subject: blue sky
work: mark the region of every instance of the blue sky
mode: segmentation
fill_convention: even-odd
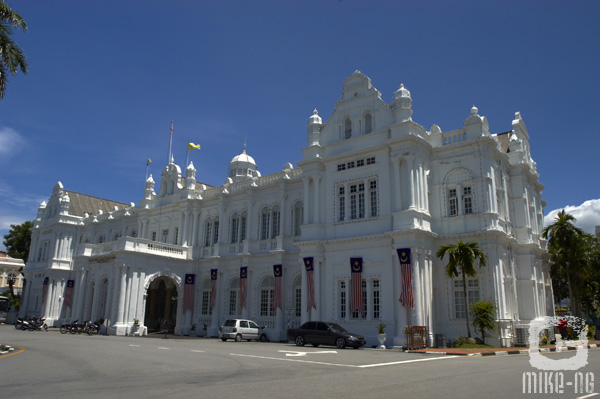
[[[200,182],[218,186],[226,180],[229,160],[241,152],[246,135],[248,154],[254,157],[263,175],[280,171],[286,162],[297,163],[306,144],[306,122],[315,107],[326,121],[332,113],[345,78],[357,69],[366,74],[388,104],[401,82],[413,93],[413,119],[428,129],[435,123],[445,130],[460,128],[475,104],[488,119],[492,133],[510,130],[515,111],[520,111],[530,133],[532,153],[545,188],[546,214],[569,205],[587,231],[600,222],[598,167],[599,129],[594,116],[600,109],[600,1],[403,1],[313,0],[245,1],[124,0],[90,1],[68,0],[7,0],[26,20],[30,30],[13,35],[29,59],[30,71],[10,78],[5,98],[0,101],[0,235],[6,234],[10,225],[35,218],[38,204],[47,198],[59,179],[68,190],[128,203],[142,199],[147,156],[153,160],[150,169],[156,181],[167,160],[170,122],[174,121],[173,151],[176,163],[184,165],[187,142],[201,143],[203,150],[190,152]]]

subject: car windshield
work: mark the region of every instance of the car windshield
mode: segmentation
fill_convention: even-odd
[[[333,323],[332,322],[329,326],[333,331],[340,332],[348,332],[345,329],[337,324]]]
[[[236,325],[236,320],[230,319],[229,319],[225,321],[223,325],[225,327],[235,327]]]

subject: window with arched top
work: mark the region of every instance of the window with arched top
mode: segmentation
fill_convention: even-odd
[[[219,218],[215,218],[213,225],[213,239],[212,243],[215,244],[217,244],[219,240]]]
[[[233,278],[229,285],[229,316],[237,316],[241,315],[240,292],[240,278]]]
[[[351,138],[352,136],[352,123],[350,119],[348,118],[347,118],[344,123],[344,138],[347,139]]]
[[[239,227],[239,221],[240,221],[239,217],[237,213],[234,213],[231,219],[230,239],[230,243],[237,243],[238,241]]]
[[[202,300],[201,307],[201,314],[204,315],[210,315],[212,314],[212,310],[210,306],[211,283],[210,279],[206,279],[203,283],[201,287],[201,296]]]
[[[364,116],[364,120],[365,134],[371,133],[373,130],[372,115],[369,113],[368,113]]]
[[[301,235],[301,226],[303,223],[303,203],[299,201],[295,203],[293,213],[293,222],[294,220],[293,229],[293,235],[297,237]]]
[[[261,316],[276,316],[273,308],[274,294],[274,277],[270,276],[266,276],[262,281],[259,289],[260,295],[260,307],[259,311]]]
[[[261,240],[265,240],[269,238],[269,227],[270,215],[268,207],[264,207],[261,212],[261,223],[260,238]]]
[[[279,235],[280,233],[280,213],[279,206],[278,208],[277,206],[273,208],[271,215],[271,237],[272,239]]]
[[[205,223],[205,246],[207,247],[211,246],[212,240],[212,234],[213,228],[212,219],[208,219]]]

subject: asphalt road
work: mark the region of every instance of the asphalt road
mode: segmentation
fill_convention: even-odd
[[[545,386],[546,392],[552,387],[553,393],[523,393],[523,374],[529,372],[540,372],[529,365],[529,355],[474,357],[458,357],[407,353],[391,350],[359,349],[338,350],[332,347],[297,347],[291,344],[223,341],[207,338],[150,338],[105,336],[63,335],[56,331],[22,332],[9,325],[0,325],[0,343],[15,346],[15,352],[0,357],[0,398],[201,398],[382,398],[537,398],[541,397],[570,398],[600,398],[600,381],[592,386],[590,378],[600,378],[600,350],[589,350],[588,365],[578,371],[588,378],[588,384],[583,383],[583,392],[574,393],[574,385],[575,371],[562,371],[564,393],[554,393],[559,384],[555,372]],[[547,354],[548,358],[557,359],[573,356],[573,352]]]

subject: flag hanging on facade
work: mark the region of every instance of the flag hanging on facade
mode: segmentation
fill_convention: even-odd
[[[184,293],[184,297],[183,310],[184,314],[187,311],[193,312],[194,302],[195,274],[186,274],[185,276]]]
[[[307,311],[309,311],[312,306],[316,311],[316,305],[314,295],[314,287],[313,272],[314,270],[313,257],[304,257],[304,262],[306,270],[307,286]]]
[[[46,297],[48,289],[49,281],[49,277],[45,277],[43,283],[43,287],[42,298],[41,303],[44,304],[46,300]]]
[[[210,306],[211,310],[214,309],[215,303],[216,305],[217,283],[217,270],[219,269],[211,269],[211,287]]]
[[[410,248],[401,248],[396,250],[400,261],[401,276],[402,282],[401,291],[401,295],[399,301],[403,306],[407,307],[414,308],[413,292],[412,273],[411,256],[411,252]]]
[[[196,149],[200,150],[201,148],[202,147],[198,144],[195,144],[191,142],[189,142],[188,145],[188,151],[190,151],[194,149]]]
[[[273,311],[275,314],[278,307],[283,310],[282,305],[282,265],[273,265],[275,283],[274,294],[273,307]]]
[[[74,280],[68,280],[64,295],[64,305],[70,308],[72,308],[73,296],[74,284]]]
[[[247,290],[247,285],[248,267],[241,267],[240,270],[240,305],[242,309],[245,308],[246,304]]]
[[[362,258],[351,258],[351,278],[352,294],[350,308],[350,312],[358,311],[362,315],[364,312],[363,296],[362,283]]]

